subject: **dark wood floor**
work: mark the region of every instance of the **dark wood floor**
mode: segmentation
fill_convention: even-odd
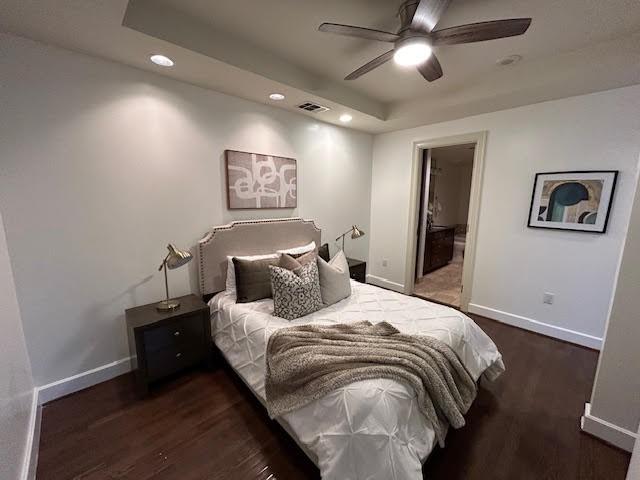
[[[318,471],[280,427],[268,419],[265,411],[227,366],[212,372],[192,372],[163,384],[144,400],[135,398],[132,375],[125,375],[44,406],[37,479],[44,480],[81,478],[85,480],[108,479],[231,479],[235,480],[318,479]],[[579,431],[579,418],[590,393],[597,359],[596,352],[550,339],[475,316],[480,326],[492,337],[504,356],[508,371],[487,389],[482,389],[467,418],[467,426],[448,435],[446,449],[436,448],[423,468],[425,479],[460,479],[590,479],[623,480],[630,456]]]

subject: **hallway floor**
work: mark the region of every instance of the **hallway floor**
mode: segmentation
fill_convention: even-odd
[[[447,265],[424,276],[414,285],[414,294],[424,298],[449,305],[458,308],[460,308],[462,279],[462,262],[454,260]]]

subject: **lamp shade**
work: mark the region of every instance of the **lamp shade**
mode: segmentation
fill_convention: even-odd
[[[351,238],[354,239],[360,238],[361,237],[365,235],[365,232],[357,227],[356,225],[353,225],[352,228]]]
[[[170,244],[167,247],[169,251],[166,260],[166,267],[169,269],[175,269],[180,267],[191,261],[193,257],[191,253],[187,251],[177,249],[174,245]]]

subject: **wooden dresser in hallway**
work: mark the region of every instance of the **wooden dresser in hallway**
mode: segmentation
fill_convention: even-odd
[[[423,271],[425,274],[447,265],[453,257],[454,249],[455,227],[441,226],[434,226],[426,232],[425,244],[424,267]]]

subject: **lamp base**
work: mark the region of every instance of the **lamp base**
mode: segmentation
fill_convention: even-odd
[[[156,304],[156,309],[159,311],[166,312],[175,310],[180,307],[180,302],[177,300],[164,300]]]

